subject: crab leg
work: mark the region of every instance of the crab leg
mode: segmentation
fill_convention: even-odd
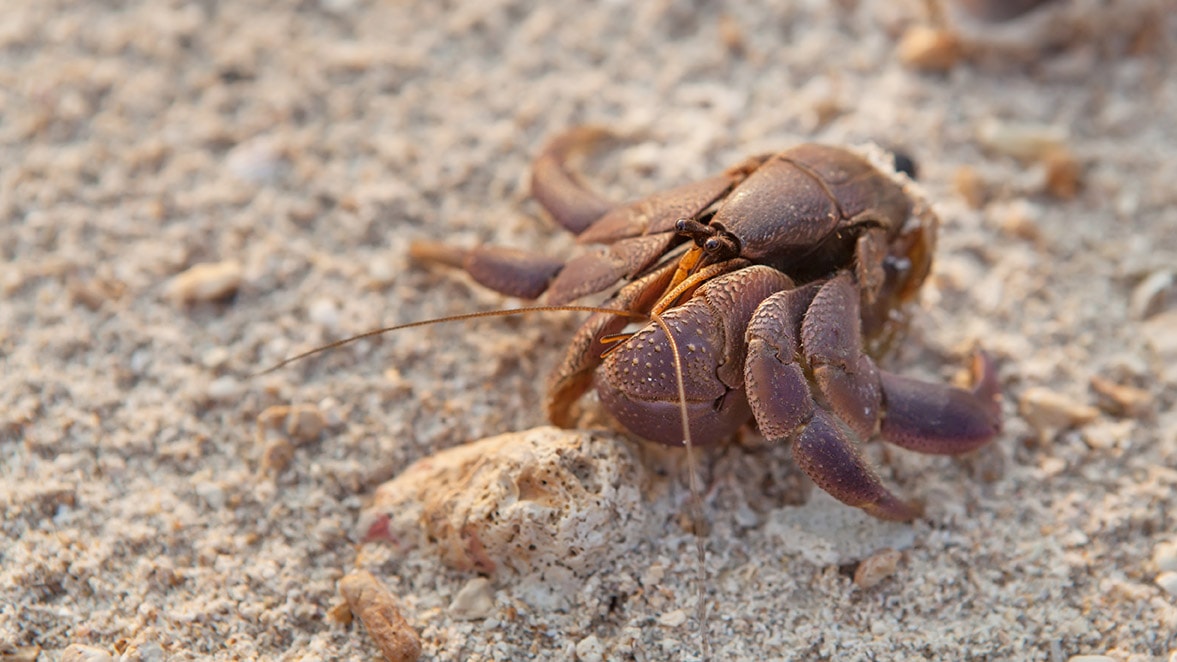
[[[991,440],[1000,430],[999,388],[995,367],[987,354],[979,350],[974,356],[971,368],[974,386],[970,391],[916,380],[882,371],[881,378],[884,400],[884,417],[881,423],[881,436],[888,442],[914,451],[931,454],[960,454],[976,449]]]
[[[900,499],[885,487],[833,416],[816,406],[801,361],[802,322],[819,292],[813,285],[772,295],[761,304],[747,330],[748,352],[745,367],[745,387],[751,408],[762,433],[773,440],[792,440],[793,455],[798,465],[819,487],[847,505],[861,508],[873,516],[888,520],[907,521],[919,516],[919,508]]]
[[[547,144],[532,165],[531,182],[531,194],[558,224],[574,234],[579,234],[615,207],[614,203],[602,197],[580,182],[566,166],[566,162],[573,153],[587,150],[611,134],[601,127],[580,127],[560,135]]]
[[[439,243],[422,241],[413,243],[408,254],[414,259],[442,264],[464,270],[477,282],[486,287],[506,295],[529,299],[536,299],[547,290],[552,281],[565,265],[564,261],[543,255],[500,246],[480,246],[469,249],[460,248]]]
[[[802,326],[802,345],[817,384],[832,410],[864,440],[879,434],[888,442],[919,452],[939,454],[958,454],[970,451],[990,441],[999,432],[998,387],[993,363],[981,353],[973,361],[974,387],[971,391],[917,380],[878,370],[872,360],[863,353],[860,331],[859,294],[848,273],[844,272],[824,285],[813,301]]]
[[[793,456],[799,467],[822,489],[847,505],[857,507],[878,518],[896,521],[910,521],[920,516],[922,509],[919,505],[903,501],[886,488],[860,453],[855,443],[846,436],[828,412],[816,408],[812,418],[793,444]]]

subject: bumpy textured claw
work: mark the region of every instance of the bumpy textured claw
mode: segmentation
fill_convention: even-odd
[[[920,510],[887,490],[859,453],[856,442],[843,431],[843,425],[864,440],[880,434],[884,440],[919,452],[955,454],[970,451],[991,440],[999,432],[998,387],[993,363],[982,353],[974,362],[975,389],[969,391],[898,376],[877,369],[872,359],[863,353],[860,325],[859,293],[847,271],[820,285],[815,294],[804,289],[778,293],[761,304],[749,325],[745,384],[750,405],[761,431],[770,438],[792,440],[795,460],[817,485],[836,498],[884,519],[905,520],[917,517]],[[813,380],[806,379],[802,365],[809,367]]]
[[[772,293],[792,287],[792,282],[780,271],[755,265],[705,282],[689,300],[662,315],[674,338],[680,354],[692,439],[697,444],[715,443],[738,429],[750,417],[744,386],[744,329],[759,303]],[[660,326],[650,323],[606,357],[595,386],[602,403],[628,430],[646,439],[670,445],[681,445],[683,441],[674,359],[669,342]]]
[[[580,328],[571,341],[563,359],[549,380],[545,405],[550,422],[561,427],[573,427],[575,423],[572,414],[572,406],[592,385],[594,372],[600,364],[607,345],[601,339],[618,333],[631,322],[631,318],[595,312]],[[675,265],[670,263],[634,281],[622,288],[615,296],[605,303],[605,307],[633,311],[648,311],[668,284],[675,271]]]

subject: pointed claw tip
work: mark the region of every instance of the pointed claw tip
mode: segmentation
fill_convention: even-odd
[[[883,520],[908,523],[923,517],[925,510],[925,504],[918,500],[905,501],[893,496],[881,501],[862,506],[863,510],[872,516]]]
[[[971,368],[972,381],[974,385],[972,390],[973,394],[986,403],[994,424],[994,435],[1001,430],[1001,393],[996,364],[989,353],[978,347],[974,352]]]

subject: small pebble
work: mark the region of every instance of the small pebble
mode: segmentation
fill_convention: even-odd
[[[1082,426],[1096,419],[1100,413],[1098,409],[1075,401],[1064,395],[1043,387],[1031,387],[1023,392],[1019,399],[1019,411],[1025,420],[1037,431],[1041,442],[1049,441],[1058,431]]]
[[[120,661],[124,660],[128,662],[165,662],[165,654],[163,648],[158,642],[152,641],[148,641],[137,645],[133,645],[126,649],[120,657]]]
[[[1043,159],[1046,171],[1045,188],[1047,193],[1056,198],[1066,200],[1073,199],[1081,187],[1083,170],[1082,165],[1070,150],[1065,148],[1059,148],[1048,152]]]
[[[659,624],[668,627],[675,628],[680,626],[687,621],[687,615],[685,611],[681,609],[671,611],[661,614],[658,618]]]
[[[1156,584],[1171,596],[1177,598],[1177,571],[1167,571],[1159,574],[1155,580]]]
[[[318,325],[330,330],[337,329],[339,322],[339,308],[333,300],[326,298],[318,298],[309,306],[308,315],[310,320]]]
[[[1177,540],[1158,543],[1155,547],[1152,559],[1154,564],[1159,571],[1164,572],[1177,572]]]
[[[207,480],[194,478],[195,483],[193,486],[195,493],[202,498],[209,508],[215,511],[219,511],[225,508],[227,501],[227,496],[222,484],[213,482],[208,482]]]
[[[888,548],[881,551],[861,562],[855,572],[853,582],[861,588],[868,589],[878,584],[895,573],[902,554],[896,550]]]
[[[386,256],[381,255],[372,259],[368,264],[368,276],[370,280],[369,286],[373,288],[382,288],[391,285],[396,279],[399,274],[395,268],[393,260]]]
[[[1150,392],[1142,389],[1117,383],[1097,375],[1092,377],[1090,383],[1093,389],[1100,398],[1099,404],[1101,408],[1113,415],[1137,418],[1148,416],[1152,411],[1154,398]]]
[[[977,130],[978,139],[984,145],[995,152],[1025,160],[1043,160],[1053,153],[1066,149],[1068,133],[1065,127],[1055,125],[1005,122],[992,117],[981,122]]]
[[[295,451],[294,445],[284,438],[279,438],[268,441],[262,455],[260,466],[262,474],[272,476],[284,472],[292,463]]]
[[[312,404],[300,404],[292,406],[277,405],[269,407],[257,416],[255,439],[260,443],[282,436],[301,445],[317,440],[327,425],[326,417],[318,407]]]
[[[1119,447],[1124,447],[1128,442],[1136,424],[1132,420],[1106,421],[1095,422],[1085,427],[1082,432],[1082,437],[1087,446],[1094,450],[1104,450]]]
[[[1132,291],[1129,301],[1129,313],[1134,319],[1145,320],[1161,312],[1169,299],[1177,298],[1177,275],[1171,270],[1162,270],[1153,272],[1143,279]]]
[[[94,311],[99,310],[105,302],[121,298],[126,290],[126,285],[118,280],[98,277],[83,279],[71,279],[66,282],[72,300]]]
[[[717,26],[721,43],[731,55],[739,57],[747,54],[747,42],[743,31],[738,21],[729,14],[724,13],[719,16]]]
[[[576,659],[580,662],[602,662],[604,659],[604,648],[599,638],[594,635],[589,635],[578,642],[575,647]]]
[[[229,172],[242,181],[258,184],[262,184],[274,181],[280,173],[283,160],[282,149],[269,137],[258,137],[241,143],[233,147],[226,156],[225,166]]]
[[[956,4],[963,8],[977,18],[992,22],[1002,22],[1014,19],[1051,0],[956,0]]]
[[[224,347],[214,347],[205,352],[201,356],[201,365],[209,369],[215,369],[220,367],[227,363],[230,357],[230,353],[228,349]]]
[[[166,297],[176,302],[186,304],[197,302],[218,301],[228,298],[236,293],[243,279],[243,269],[239,262],[230,260],[216,263],[203,263],[195,265],[172,278],[165,288]]]
[[[954,172],[954,186],[956,191],[972,209],[982,209],[989,198],[988,185],[974,167],[962,165]]]
[[[317,406],[309,404],[301,404],[293,407],[286,419],[286,433],[296,442],[304,444],[317,439],[326,427],[326,420],[324,414]]]
[[[993,205],[992,209],[994,214],[999,218],[1000,227],[1003,233],[1024,240],[1033,242],[1041,240],[1042,236],[1040,225],[1043,212],[1040,207],[1024,199],[1019,198],[1002,205]]]
[[[1075,655],[1067,658],[1067,662],[1116,662],[1116,659],[1103,655],[1092,655],[1085,654],[1081,655]]]
[[[1067,467],[1067,463],[1064,459],[1056,457],[1042,457],[1039,462],[1039,468],[1043,473],[1044,477],[1048,478],[1052,478],[1062,473]]]
[[[950,70],[959,60],[962,54],[962,49],[958,37],[950,31],[922,25],[910,27],[900,41],[898,48],[898,57],[903,64],[915,70],[930,72],[944,72]]]
[[[1164,572],[1177,572],[1177,539],[1172,539],[1172,541],[1168,541],[1157,543],[1157,547],[1152,548],[1152,564],[1157,566],[1157,570]]]
[[[486,577],[477,577],[467,582],[458,592],[449,607],[449,613],[455,618],[461,620],[479,620],[487,618],[494,612],[495,606],[492,585]]]
[[[357,0],[320,0],[319,4],[322,9],[326,12],[334,14],[343,14],[354,9],[358,4]]]
[[[210,399],[218,401],[227,401],[236,399],[240,394],[242,389],[240,383],[234,378],[226,375],[216,378],[209,383],[206,393]]]

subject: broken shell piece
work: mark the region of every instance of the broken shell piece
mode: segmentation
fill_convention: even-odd
[[[63,652],[60,658],[61,662],[112,662],[113,658],[110,653],[105,650],[98,648],[74,643],[68,646]],[[8,660],[11,659],[21,659],[15,656],[11,657],[6,656],[0,659]],[[36,658],[28,658],[31,660]]]
[[[467,582],[456,594],[449,608],[450,615],[459,620],[480,620],[489,617],[494,611],[495,607],[493,589],[489,580],[484,577],[476,577]]]
[[[1161,542],[1154,547],[1152,559],[1154,564],[1159,571],[1164,572],[1177,572],[1177,540]]]
[[[897,550],[888,548],[880,551],[864,560],[860,563],[854,574],[854,583],[861,588],[867,589],[875,586],[895,573],[902,556]]]
[[[1099,410],[1091,406],[1076,402],[1064,395],[1043,387],[1032,387],[1023,392],[1019,400],[1019,410],[1024,419],[1035,429],[1041,442],[1046,443],[1061,430],[1080,427],[1094,420],[1099,414]]]
[[[1177,598],[1177,572],[1162,572],[1154,580],[1156,584],[1172,597]]]
[[[341,579],[339,589],[352,613],[358,616],[388,662],[415,662],[421,656],[421,645],[419,636],[402,615],[391,592],[373,575],[365,571],[353,571]]]
[[[1142,418],[1151,414],[1153,406],[1153,396],[1149,391],[1131,386],[1120,384],[1096,375],[1091,378],[1090,383],[1093,391],[1100,396],[1100,407],[1113,415],[1135,418]]]
[[[1135,319],[1142,320],[1150,318],[1165,309],[1170,300],[1177,300],[1177,273],[1168,269],[1163,269],[1154,272],[1145,277],[1132,291],[1129,301],[1129,314]]]
[[[640,541],[646,514],[640,490],[647,475],[627,443],[607,433],[542,427],[527,431],[502,435],[452,448],[421,460],[378,489],[371,507],[361,516],[361,537],[367,541],[385,541],[409,548],[434,543],[443,560],[453,568],[489,574],[504,572],[526,575],[541,569],[552,583],[568,582],[551,590],[573,592],[579,576],[586,576],[634,547]]]

